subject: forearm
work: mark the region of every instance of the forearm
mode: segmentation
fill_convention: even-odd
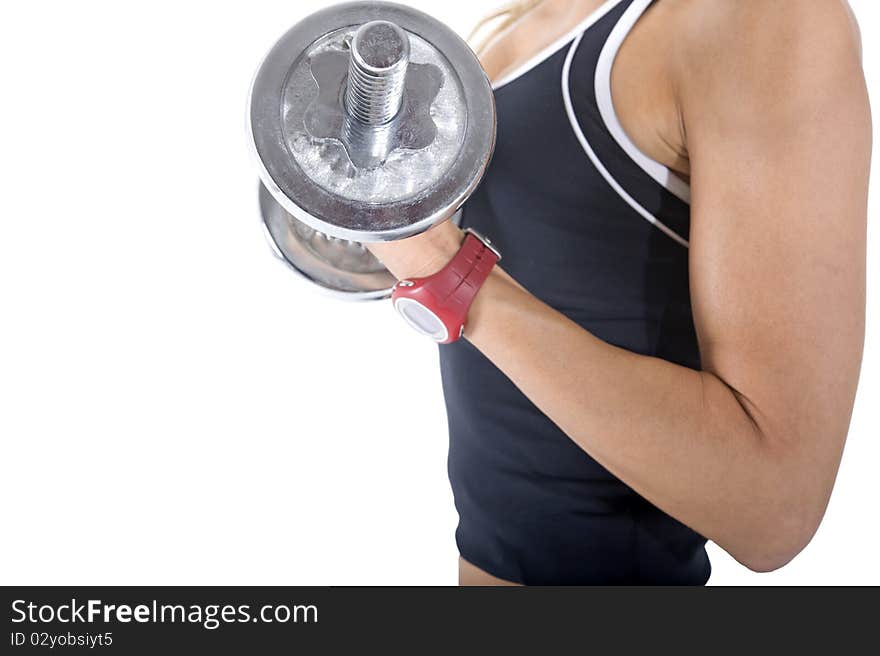
[[[585,451],[655,505],[725,547],[737,557],[747,560],[756,540],[773,552],[767,541],[780,530],[779,518],[800,516],[783,506],[799,501],[787,469],[794,466],[788,454],[779,453],[773,440],[761,434],[735,395],[718,377],[608,345],[522,289],[499,269],[488,280],[471,309],[464,335],[518,386],[524,394]]]
[[[816,483],[821,458],[761,430],[734,391],[712,372],[694,370],[606,344],[532,295],[497,266],[473,301],[463,335],[512,380],[515,385],[571,439],[615,475],[658,507],[714,541],[753,568],[771,568],[792,555],[812,535],[814,518],[803,508],[824,508],[824,499],[809,498],[830,489],[831,481]],[[407,249],[397,249],[394,244],[375,244],[370,247],[398,278],[428,276],[443,266],[457,251],[463,234],[448,222],[408,241]]]

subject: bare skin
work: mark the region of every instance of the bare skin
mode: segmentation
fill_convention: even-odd
[[[460,557],[459,558],[459,570],[458,581],[460,586],[516,586],[519,585],[493,576],[482,570]]]
[[[645,153],[691,180],[690,284],[703,370],[697,371],[607,345],[533,296],[497,266],[476,298],[464,334],[581,448],[649,501],[713,541],[750,569],[766,572],[785,565],[809,543],[823,517],[836,476],[852,412],[864,337],[866,217],[871,125],[857,26],[844,0],[716,0],[659,0],[647,11],[623,45],[611,75],[614,103],[625,131]],[[500,39],[485,58],[486,69],[495,77],[515,67],[576,24],[602,2],[547,0]],[[375,253],[398,278],[427,275],[441,268],[456,252],[462,233],[448,222],[414,239],[372,246]],[[498,580],[464,562],[460,567],[461,583],[496,584]]]

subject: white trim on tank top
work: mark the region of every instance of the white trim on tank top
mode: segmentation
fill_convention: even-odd
[[[571,99],[570,88],[570,73],[572,60],[583,37],[583,32],[575,38],[568,52],[562,71],[561,86],[565,107],[573,132],[596,169],[617,194],[635,211],[643,218],[681,245],[688,248],[689,242],[654,216],[632,197],[616,180],[602,163],[590,145],[583,132],[574,111]]]
[[[624,13],[613,29],[600,54],[597,65],[595,81],[595,90],[600,114],[607,128],[615,140],[636,164],[660,185],[684,202],[690,205],[690,185],[664,165],[648,156],[633,143],[623,128],[614,107],[611,85],[611,75],[614,62],[625,39],[653,0],[634,0]]]
[[[583,33],[624,0],[606,0],[571,30],[540,51],[521,65],[492,84],[492,89],[497,90],[515,80],[539,65],[549,58],[574,38]]]

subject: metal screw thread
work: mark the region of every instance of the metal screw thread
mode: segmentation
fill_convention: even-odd
[[[351,42],[348,78],[345,94],[345,106],[350,116],[368,126],[380,126],[389,122],[399,113],[403,100],[404,86],[409,58],[409,40],[405,32],[395,24],[385,21],[374,21],[361,25]]]

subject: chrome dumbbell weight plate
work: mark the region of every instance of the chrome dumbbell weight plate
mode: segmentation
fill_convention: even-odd
[[[322,233],[295,219],[275,201],[264,186],[259,184],[259,199],[260,211],[267,237],[276,255],[297,274],[316,284],[330,294],[346,300],[369,300],[386,298],[396,281],[392,274],[368,251],[362,243],[334,238]],[[457,211],[450,220],[457,225],[461,222],[461,211]]]
[[[490,85],[471,50],[450,29],[419,11],[389,3],[363,2],[332,6],[303,20],[279,39],[260,67],[252,87],[248,113],[250,131],[266,193],[261,191],[262,216],[277,251],[297,270],[327,289],[366,298],[385,296],[394,280],[359,242],[395,240],[414,235],[451,216],[476,187],[488,163],[495,140],[494,103]]]
[[[322,233],[295,219],[271,196],[264,186],[259,184],[259,199],[260,211],[267,237],[276,255],[295,272],[332,294],[350,300],[367,300],[384,298],[395,283],[394,277],[361,243],[338,239]]]

